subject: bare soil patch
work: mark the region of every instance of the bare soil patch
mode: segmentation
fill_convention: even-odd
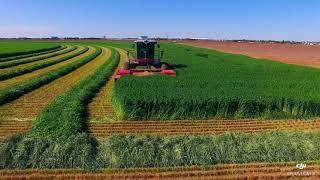
[[[285,44],[259,43],[253,42],[255,43],[245,42],[233,42],[211,41],[181,41],[180,43],[197,47],[212,49],[225,52],[237,54],[242,54],[250,56],[255,58],[262,59],[269,59],[279,61],[284,63],[302,65],[315,67],[320,68],[320,46],[312,45],[314,46],[299,44]]]
[[[216,165],[204,167],[195,166],[187,167],[156,168],[146,168],[124,169],[103,169],[94,171],[75,169],[64,169],[44,170],[38,169],[16,170],[0,170],[0,176],[4,179],[307,179],[317,179],[320,177],[319,162],[315,161],[306,161],[307,165],[305,169],[301,170],[296,167],[297,162],[279,163],[260,163],[238,164],[232,164]]]

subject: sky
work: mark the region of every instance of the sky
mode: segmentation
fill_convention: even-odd
[[[320,41],[320,0],[2,0],[0,7],[0,37],[49,37],[53,36],[66,37],[72,36],[85,37],[137,37],[143,35],[147,35],[153,37],[165,37],[174,38],[178,37],[224,39],[290,40],[305,41]]]

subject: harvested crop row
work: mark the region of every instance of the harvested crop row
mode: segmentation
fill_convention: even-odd
[[[0,89],[4,89],[21,83],[27,81],[31,79],[42,75],[51,71],[54,71],[58,69],[68,65],[79,59],[88,55],[91,54],[94,50],[92,47],[88,52],[84,52],[83,51],[87,48],[83,47],[79,47],[75,52],[71,52],[66,54],[61,55],[58,57],[55,58],[63,58],[69,56],[78,55],[76,56],[71,58],[66,61],[60,63],[41,69],[34,71],[31,72],[26,74],[2,81],[1,81],[0,85]],[[80,56],[79,53],[82,52],[84,53],[81,54]]]
[[[30,128],[31,130],[31,121],[19,121],[15,120],[7,121],[1,121],[0,119],[0,139],[6,138],[7,137],[18,133],[22,133],[28,131]]]
[[[0,170],[0,177],[11,179],[49,179],[53,178],[66,179],[76,179],[80,178],[91,179],[160,179],[158,178],[167,179],[187,178],[190,179],[245,179],[249,176],[255,179],[260,178],[264,179],[267,178],[280,179],[300,176],[302,178],[311,177],[315,178],[320,176],[320,167],[319,162],[308,161],[306,164],[306,168],[302,171],[295,167],[298,162],[278,163],[261,163],[239,164],[232,164],[208,166],[204,167],[199,166],[164,168],[147,168],[125,169],[105,169],[93,171],[74,169],[39,170]]]
[[[101,137],[105,137],[117,134],[145,134],[170,135],[202,135],[217,134],[229,132],[234,132],[255,133],[269,131],[275,131],[282,130],[293,131],[297,130],[302,131],[317,131],[320,127],[320,120],[310,120],[306,121],[302,120],[288,120],[284,121],[280,120],[210,120],[206,121],[191,121],[193,122],[183,121],[174,122],[168,121],[154,121],[132,122],[128,121],[112,123],[101,123],[95,122],[90,124],[90,131],[94,136]]]
[[[107,83],[100,91],[89,105],[89,110],[88,115],[89,113],[89,119],[95,120],[100,119],[108,118],[109,119],[115,118],[115,114],[114,110],[112,106],[112,91],[115,84],[115,76],[116,70],[110,79],[106,81]],[[120,61],[118,65],[117,69],[121,68],[126,61],[127,61],[127,57],[125,52],[121,49],[117,49],[120,55]]]
[[[17,135],[3,141],[0,145],[0,154],[5,154],[10,153],[10,157],[6,157],[6,160],[0,164],[0,168],[76,168],[96,168],[102,165],[97,160],[98,154],[96,154],[97,145],[91,137],[87,134],[86,111],[86,107],[103,86],[105,84],[105,80],[111,77],[119,62],[119,53],[115,50],[111,49],[111,56],[107,59],[108,55],[100,60],[104,63],[99,62],[93,63],[97,66],[94,72],[83,72],[77,75],[87,74],[88,76],[68,91],[64,93],[57,98],[49,105],[45,108],[33,123],[31,131],[23,135]],[[20,154],[36,151],[40,153],[32,154],[32,158],[24,158]],[[101,53],[102,51],[100,47],[97,52]],[[85,71],[90,67],[84,67]],[[37,151],[41,147],[41,152]],[[23,145],[27,143],[27,147]],[[73,79],[69,77],[66,79]]]
[[[58,45],[56,46],[55,46],[47,48],[43,48],[34,50],[30,50],[18,52],[6,53],[1,53],[0,56],[1,60],[2,60],[8,57],[12,57],[16,58],[17,56],[24,55],[28,55],[35,54],[50,50],[57,49],[61,47],[62,46]]]
[[[1,63],[10,61],[15,60],[20,60],[28,58],[30,58],[35,57],[33,58],[41,57],[43,55],[56,52],[62,50],[66,48],[66,46],[61,46],[58,48],[50,50],[37,53],[30,54],[17,56],[5,58],[1,58],[0,61]]]
[[[278,121],[270,120],[234,120],[230,121],[226,120],[214,120],[210,121],[196,121],[190,122],[186,121],[176,122],[165,121],[161,122],[156,121],[136,122],[131,121],[127,122],[109,123],[92,122],[90,125],[90,130],[91,134],[97,137],[105,137],[118,134],[144,134],[173,135],[184,135],[188,134],[193,135],[203,135],[216,134],[230,132],[235,132],[256,133],[268,131],[276,131],[280,130],[293,131],[317,131],[320,127],[320,120],[311,120],[307,121],[291,120],[286,121],[276,120]],[[4,121],[1,123],[1,127],[5,132],[11,125],[16,126],[23,127],[20,132],[24,132],[32,126],[26,122],[21,123],[18,121]]]
[[[95,49],[97,50],[93,53],[88,55],[66,66],[64,66],[54,71],[51,71],[40,76],[31,79],[26,82],[20,84],[12,87],[10,87],[1,91],[0,96],[0,103],[1,105],[7,103],[17,99],[22,96],[28,93],[61,77],[68,74],[73,71],[80,67],[89,62],[101,54],[101,49],[99,48]],[[87,47],[85,51],[86,51],[90,50]],[[83,55],[82,51],[78,53]]]
[[[87,48],[86,48],[80,51],[76,51],[77,47],[74,47],[60,54],[55,57],[49,58],[45,60],[38,62],[36,62],[25,64],[20,65],[16,67],[12,67],[7,69],[5,69],[2,71],[0,71],[0,80],[4,80],[8,79],[21,75],[28,73],[30,73],[37,70],[60,63],[61,62],[66,61],[72,58],[82,54],[86,52],[89,49]],[[77,53],[72,53],[72,52],[76,52]]]
[[[13,118],[33,118],[37,116],[43,109],[45,107],[53,101],[56,97],[69,90],[74,86],[84,79],[89,75],[94,72],[97,68],[101,66],[110,55],[110,53],[107,49],[103,48],[102,52],[99,56],[92,60],[88,63],[80,67],[74,71],[60,78],[29,93],[10,103],[4,105],[0,107],[0,113],[2,117]],[[91,47],[88,53],[92,54],[95,50]],[[85,56],[78,56],[75,61],[81,58]]]
[[[58,51],[56,51],[52,52],[37,56],[33,57],[26,58],[9,61],[4,62],[0,63],[0,69],[3,69],[12,67],[20,65],[34,62],[46,59],[63,54],[69,52],[70,52],[75,49],[75,47],[69,46],[64,46]],[[2,71],[3,70],[0,70],[0,74]]]

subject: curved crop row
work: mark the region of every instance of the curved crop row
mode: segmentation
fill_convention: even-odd
[[[0,176],[6,179],[18,179],[22,178],[31,179],[52,179],[56,178],[63,179],[134,179],[207,179],[247,179],[249,175],[253,179],[281,179],[296,178],[298,177],[303,178],[311,177],[316,178],[316,177],[320,178],[320,163],[317,161],[308,161],[304,163],[308,166],[304,170],[300,170],[294,166],[300,162],[274,163],[261,163],[239,164],[216,165],[203,167],[201,166],[183,167],[161,168],[145,168],[123,169],[103,169],[94,171],[74,169],[37,170],[0,170]]]
[[[60,48],[61,46],[59,45],[57,46],[56,46],[48,48],[44,48],[35,50],[23,51],[19,52],[7,53],[1,53],[0,55],[0,59],[1,57],[0,61],[5,60],[7,60],[3,58],[11,57],[16,56],[13,58],[18,58],[22,57],[19,55],[25,55],[29,54],[28,55],[32,54],[32,55],[46,51],[47,51]],[[21,57],[16,57],[19,56]]]
[[[57,59],[63,58],[69,56],[77,55],[81,50],[83,53],[79,55],[62,62],[43,68],[36,70],[32,72],[23,74],[12,78],[1,81],[0,86],[0,90],[3,89],[11,87],[16,85],[21,84],[32,79],[47,73],[50,72],[60,69],[76,61],[80,58],[84,57],[94,52],[93,46],[89,48],[84,46],[78,46],[80,47],[73,52],[71,52],[64,54],[60,55],[56,57],[52,58],[52,60]],[[86,49],[88,49],[87,51],[84,52],[82,51]]]
[[[105,137],[114,135],[118,134],[131,135],[145,134],[154,135],[203,135],[218,134],[230,132],[255,133],[270,131],[276,131],[280,130],[289,131],[317,131],[320,127],[320,120],[310,120],[306,121],[296,120],[290,120],[286,121],[280,120],[232,120],[228,121],[224,120],[216,120],[200,121],[197,120],[193,121],[145,121],[141,122],[137,121],[127,121],[111,123],[90,123],[90,131],[94,136],[99,137]]]
[[[3,69],[15,66],[32,62],[34,62],[49,58],[63,54],[75,50],[76,47],[69,47],[68,49],[68,46],[63,46],[57,53],[56,51],[54,52],[46,53],[46,54],[34,57],[28,58],[19,59],[10,61],[8,61],[0,63],[0,69]]]
[[[5,153],[7,154],[0,165],[0,168],[31,168],[29,167],[37,168],[70,168],[74,167],[91,168],[95,167],[100,162],[96,162],[97,153],[97,149],[95,141],[82,132],[86,132],[86,121],[85,117],[86,111],[86,106],[105,83],[106,80],[111,76],[119,61],[119,54],[113,49],[110,59],[104,59],[104,62],[96,71],[89,75],[82,81],[67,92],[60,96],[42,112],[34,122],[31,132],[23,136],[14,136],[4,142],[4,145],[0,147],[0,154]],[[25,154],[29,157],[24,158]],[[37,151],[40,147],[41,151]],[[27,148],[26,144],[29,144]]]
[[[88,51],[88,48],[86,48],[76,53],[71,54],[69,55],[65,53],[73,52],[73,51],[78,48],[75,47],[71,49],[68,49],[70,50],[55,56],[64,55],[66,56],[59,58],[60,57],[46,60],[39,62],[34,63],[36,64],[30,63],[31,64],[26,64],[26,67],[23,66],[6,71],[0,73],[0,81],[15,77],[20,75],[32,72],[36,70],[44,68],[61,62],[68,60],[72,58],[80,55]]]
[[[70,90],[87,77],[91,74],[95,72],[105,61],[110,55],[110,51],[102,47],[102,53],[97,57],[88,63],[80,67],[74,71],[51,82],[34,90],[31,92],[24,95],[18,99],[4,105],[0,107],[0,115],[6,120],[13,120],[16,118],[34,118],[38,116],[42,112],[45,107],[51,103],[60,95]]]
[[[94,53],[89,55],[74,62],[66,66],[51,72],[51,71],[38,77],[31,79],[28,81],[24,83],[4,89],[0,91],[0,105],[7,103],[20,97],[20,96],[40,87],[43,85],[48,83],[54,80],[71,72],[94,59],[95,58],[101,53],[101,49],[97,49]]]
[[[8,62],[14,60],[19,60],[29,58],[41,56],[47,54],[56,52],[62,50],[66,48],[66,46],[62,45],[58,48],[50,50],[37,53],[28,54],[24,55],[17,56],[4,58],[0,58],[0,63]]]
[[[112,49],[112,53],[111,57],[107,60],[93,73],[74,87],[69,91],[62,95],[55,101],[51,104],[44,110],[33,124],[32,133],[40,136],[41,137],[67,137],[75,134],[80,133],[86,132],[86,128],[85,119],[86,109],[83,107],[86,107],[90,101],[100,89],[106,82],[112,74],[115,68],[119,61],[119,56],[117,52]],[[64,126],[70,126],[67,128]]]
[[[88,112],[89,119],[94,120],[100,119],[111,118],[111,119],[115,117],[115,113],[113,108],[112,105],[112,91],[115,84],[115,74],[117,70],[115,70],[114,73],[107,83],[100,91],[95,97],[89,105]],[[120,55],[120,61],[117,67],[117,69],[122,68],[123,64],[127,61],[127,56],[125,52],[121,49],[116,48]]]

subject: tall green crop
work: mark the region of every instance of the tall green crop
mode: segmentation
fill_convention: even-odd
[[[120,118],[125,119],[139,120],[150,119],[198,119],[221,118],[301,118],[316,117],[320,115],[320,70],[312,68],[285,64],[268,60],[259,60],[241,55],[236,55],[186,46],[171,44],[164,44],[166,55],[164,60],[172,64],[173,68],[177,71],[177,77],[156,76],[148,77],[124,77],[117,82],[113,98],[114,105]]]

